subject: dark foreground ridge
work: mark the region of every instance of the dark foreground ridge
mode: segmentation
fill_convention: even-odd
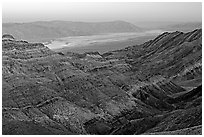
[[[2,80],[2,126],[3,134],[13,134],[17,135],[36,134],[136,134],[201,134],[202,128],[202,41],[202,32],[200,28],[191,32],[185,33],[180,32],[164,33],[153,39],[141,45],[131,46],[120,50],[108,52],[102,55],[97,52],[91,52],[82,54],[70,53],[60,53],[52,51],[40,43],[29,43],[26,41],[19,41],[10,35],[4,35],[2,39]]]

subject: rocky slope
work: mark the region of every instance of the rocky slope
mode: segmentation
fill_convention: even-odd
[[[177,32],[169,33],[164,33],[154,39],[142,44],[115,51],[111,51],[101,55],[99,52],[90,52],[82,54],[70,53],[62,53],[52,51],[40,43],[30,43],[13,39],[3,39],[2,44],[2,88],[2,120],[3,134],[172,134],[200,134],[202,115],[202,87],[201,83],[202,65],[202,39],[201,28],[188,33]]]

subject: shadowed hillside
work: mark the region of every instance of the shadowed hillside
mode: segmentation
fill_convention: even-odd
[[[102,54],[98,52],[88,52],[81,54],[69,52],[65,53],[52,51],[41,43],[29,43],[26,41],[20,41],[8,35],[3,37],[2,42],[2,122],[3,134],[88,134],[145,134],[201,134],[202,116],[202,29],[197,29],[187,33],[177,31],[171,33],[165,32],[154,39],[146,42],[140,45],[135,45],[119,50],[112,51]]]

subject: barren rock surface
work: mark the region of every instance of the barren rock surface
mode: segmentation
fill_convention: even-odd
[[[29,43],[25,41],[19,41],[15,39],[2,39],[2,120],[3,134],[104,134],[155,134],[159,133],[164,134],[201,134],[202,116],[202,29],[198,29],[187,33],[180,32],[164,33],[153,39],[141,45],[135,45],[120,50],[108,52],[104,54],[93,52],[81,54],[73,53],[63,53],[55,52],[40,43]]]

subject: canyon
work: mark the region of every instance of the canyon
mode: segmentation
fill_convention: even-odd
[[[180,134],[184,135],[189,134],[202,134],[202,33],[202,29],[196,29],[189,32],[182,32],[178,31],[170,32],[165,32],[153,39],[141,44],[137,44],[120,49],[106,52],[102,54],[97,51],[80,53],[53,51],[41,43],[33,43],[23,40],[19,40],[10,35],[3,35],[2,40],[2,131],[3,135],[52,135],[56,134],[65,135],[72,134],[123,135],[143,134],[148,135],[157,134]]]

